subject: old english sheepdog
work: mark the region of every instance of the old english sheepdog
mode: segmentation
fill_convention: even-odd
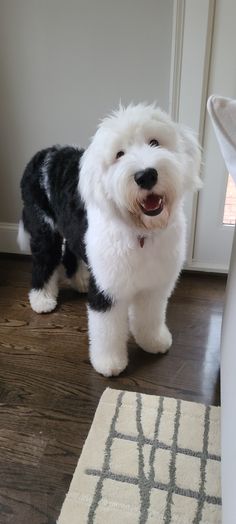
[[[32,285],[29,297],[31,306],[36,313],[50,312],[56,307],[58,291],[58,271],[61,261],[65,266],[67,275],[82,292],[88,290],[88,319],[91,363],[97,371],[107,377],[121,373],[128,366],[127,339],[130,332],[143,350],[151,353],[166,352],[172,344],[172,336],[166,324],[166,306],[184,261],[186,228],[183,210],[183,199],[186,192],[199,189],[200,148],[194,134],[183,126],[173,122],[167,114],[154,105],[139,104],[120,108],[102,121],[86,150],[75,147],[50,147],[37,153],[27,165],[21,183],[23,203],[23,212],[19,227],[18,239],[21,246],[25,246],[26,235],[29,236],[33,264],[32,271]]]

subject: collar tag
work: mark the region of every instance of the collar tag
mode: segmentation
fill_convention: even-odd
[[[141,236],[139,236],[138,239],[139,243],[141,248],[143,248],[145,240],[145,237]]]

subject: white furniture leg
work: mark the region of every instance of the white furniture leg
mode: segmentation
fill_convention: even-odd
[[[222,507],[223,511],[222,518],[222,524],[232,524],[236,523],[236,428],[236,229],[235,227],[229,274],[227,284],[225,304],[223,317],[221,341],[221,403],[222,407],[221,414],[222,470]]]

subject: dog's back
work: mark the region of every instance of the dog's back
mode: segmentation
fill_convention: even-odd
[[[87,224],[86,212],[78,191],[79,171],[79,165],[83,150],[70,146],[53,146],[36,153],[27,165],[22,178],[21,186],[23,205],[22,218],[19,225],[18,240],[20,247],[25,248],[27,239],[29,239],[33,259],[32,282],[32,289],[30,293],[31,305],[36,312],[49,311],[55,307],[57,291],[57,269],[62,259],[63,251],[63,241],[66,239],[63,260],[67,273],[70,278],[75,275],[81,259],[85,259],[85,252],[83,239]],[[48,304],[49,295],[55,298]]]
[[[58,146],[53,146],[37,152],[26,166],[21,182],[21,189],[24,208],[23,213],[23,222],[26,229],[29,233],[34,233],[34,225],[38,226],[38,223],[43,221],[51,225],[60,222],[61,208],[68,204],[68,196],[70,203],[73,199],[75,209],[78,197],[77,190],[79,175],[79,161],[83,151],[71,146],[62,147]],[[81,204],[80,200],[77,205]]]

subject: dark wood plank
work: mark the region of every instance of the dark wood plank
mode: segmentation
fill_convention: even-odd
[[[100,397],[106,387],[163,395],[218,405],[220,400],[219,387],[219,350],[221,322],[226,279],[222,276],[187,273],[182,275],[168,307],[168,323],[173,335],[173,346],[167,355],[155,356],[143,353],[131,339],[129,343],[130,362],[128,367],[120,377],[109,379],[102,378],[94,371],[89,363],[85,298],[64,286],[60,293],[59,307],[49,315],[38,315],[31,311],[27,297],[30,278],[30,258],[2,255],[0,259],[0,494],[0,524],[52,524],[56,521]]]

